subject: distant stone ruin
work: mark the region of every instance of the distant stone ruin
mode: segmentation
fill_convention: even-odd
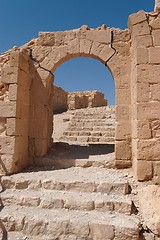
[[[94,91],[75,92],[69,92],[63,91],[65,90],[60,87],[54,86],[53,91],[54,91],[53,96],[53,109],[54,113],[60,113],[65,111],[70,110],[85,108],[90,107],[88,108],[94,107],[98,107],[107,106],[107,101],[108,100],[104,99],[104,94],[96,90]]]

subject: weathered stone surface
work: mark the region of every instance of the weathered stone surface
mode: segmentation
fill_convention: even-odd
[[[2,73],[1,80],[3,83],[12,84],[18,83],[18,77],[19,71],[18,67],[15,67],[7,66],[3,68],[2,69]]]
[[[160,46],[160,29],[156,29],[158,30],[155,30],[152,32],[153,36],[153,42],[154,46]]]
[[[160,236],[160,204],[159,206],[160,198],[160,187],[155,185],[151,185],[146,187],[139,191],[138,196],[140,204],[140,209],[142,213],[144,223],[154,234]]]
[[[147,20],[147,18],[146,13],[142,10],[138,12],[130,15],[129,18],[129,24],[130,24],[134,25],[142,22]]]
[[[147,181],[152,179],[153,175],[153,169],[152,162],[148,161],[138,161],[137,164],[137,179],[140,181]]]
[[[153,29],[160,29],[160,18],[156,18],[156,19],[150,22],[149,24],[152,28]]]
[[[0,102],[0,107],[1,111],[0,113],[0,117],[6,117],[4,118],[11,117],[16,117],[16,103],[14,102]]]
[[[149,62],[152,64],[156,64],[160,63],[160,47],[152,47],[150,48],[149,49]]]
[[[146,21],[139,23],[135,25],[133,25],[132,29],[132,33],[134,37],[139,36],[149,35],[150,33],[150,29],[147,21]]]

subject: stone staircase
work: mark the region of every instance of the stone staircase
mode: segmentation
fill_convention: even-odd
[[[105,107],[89,108],[85,109],[81,109],[72,111],[72,117],[70,120],[69,125],[67,130],[63,132],[63,134],[60,139],[60,141],[71,143],[71,142],[76,143],[89,143],[87,144],[96,143],[114,143],[115,139],[115,107],[111,107],[107,106]]]
[[[131,169],[115,169],[114,159],[115,161],[114,145],[110,143],[94,144],[77,145],[67,143],[55,142],[49,153],[44,157],[35,159],[35,167],[28,168],[23,173],[19,173],[8,176],[1,176],[1,188],[2,188],[0,201],[1,205],[0,220],[0,239],[6,240],[139,240],[145,238],[140,238],[141,222],[140,217],[135,210],[135,200],[131,190],[135,184]],[[107,119],[113,120],[114,111],[110,110],[111,117],[106,117],[106,110],[103,118],[101,113],[100,119],[104,119],[105,123]],[[75,114],[72,114],[73,121],[71,121],[71,126],[74,121]],[[78,111],[76,115],[82,116],[82,112]],[[84,119],[90,118],[87,114]],[[102,120],[98,121],[102,124]]]
[[[92,167],[88,168],[78,167],[72,167],[67,169],[42,171],[45,169],[31,169],[27,172],[20,173],[9,176],[2,176],[1,181],[3,189],[1,196],[2,207],[1,214],[1,220],[4,228],[8,234],[7,240],[20,240],[24,239],[45,240],[108,240],[112,239],[117,240],[135,240],[139,239],[139,221],[133,213],[133,207],[128,180],[133,178],[129,170],[120,170]]]

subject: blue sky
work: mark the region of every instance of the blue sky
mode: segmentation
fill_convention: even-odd
[[[87,25],[92,28],[96,28],[104,23],[110,27],[114,27],[123,29],[127,28],[127,21],[129,15],[140,10],[152,11],[154,7],[154,0],[85,0],[8,0],[0,0],[0,54],[14,46],[20,46],[34,38],[38,37],[38,31],[60,31],[78,28],[83,25]],[[101,63],[96,60],[89,58],[75,58],[61,65],[55,72],[55,84],[62,87],[68,91],[98,90],[103,92],[108,100],[109,98],[109,104],[114,104],[114,82],[108,69]]]

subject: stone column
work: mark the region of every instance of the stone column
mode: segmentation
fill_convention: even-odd
[[[133,167],[135,175],[139,181],[145,181],[154,178],[154,181],[159,184],[160,182],[160,137],[159,133],[160,125],[160,117],[159,113],[160,105],[159,91],[160,87],[160,47],[159,38],[160,24],[157,18],[153,19],[151,16],[149,19],[144,11],[138,12],[129,16],[129,27],[131,31],[132,55],[131,91],[132,112],[131,114],[132,124],[132,157]]]

